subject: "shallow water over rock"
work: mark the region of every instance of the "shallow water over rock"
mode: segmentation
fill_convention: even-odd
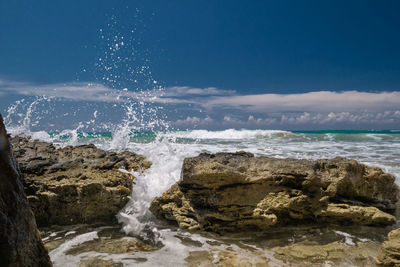
[[[326,226],[318,226],[311,224],[300,227],[294,226],[282,228],[276,228],[272,231],[262,231],[226,234],[185,232],[156,220],[148,211],[151,201],[163,193],[180,178],[181,169],[184,158],[196,156],[203,152],[215,153],[223,151],[230,152],[245,150],[260,156],[303,158],[308,159],[331,158],[338,156],[345,156],[372,165],[381,166],[398,178],[400,167],[397,162],[398,146],[397,136],[372,141],[363,139],[350,141],[322,136],[281,132],[277,134],[267,131],[259,132],[248,131],[245,136],[238,135],[236,139],[226,140],[224,132],[216,136],[212,131],[205,135],[193,131],[185,133],[176,132],[166,133],[156,133],[153,140],[145,140],[138,136],[131,139],[127,147],[131,151],[144,155],[153,163],[152,167],[143,172],[131,172],[135,177],[131,200],[123,211],[122,225],[123,233],[120,232],[121,225],[102,226],[98,225],[69,226],[65,228],[55,227],[43,229],[42,233],[55,266],[122,266],[228,266],[232,265],[253,266],[301,266],[313,266],[374,266],[372,249],[378,251],[380,243],[384,241],[392,227],[387,228],[350,226],[342,227],[336,225]],[[316,244],[326,247],[330,251],[337,246],[339,251],[345,250],[340,259],[330,257],[329,259],[317,255],[295,258],[292,254],[282,258],[289,248],[303,249],[308,256]],[[110,149],[110,139],[104,138],[78,139],[77,144],[93,143],[106,151]],[[140,242],[155,249],[147,251],[139,251],[134,244],[126,245],[123,237],[129,237],[132,242]],[[113,244],[126,249],[122,254],[105,248],[108,244]],[[370,153],[379,147],[380,154]],[[347,251],[359,251],[348,255]],[[59,140],[54,142],[66,145]],[[369,256],[364,258],[366,252]]]
[[[126,235],[120,231],[120,226],[75,225],[42,229],[43,239],[55,266],[63,266],[67,263],[71,266],[312,266],[375,266],[375,260],[385,236],[392,228],[385,228],[349,226],[344,227],[338,226],[321,227],[314,225],[277,228],[272,231],[236,233],[221,235],[213,233],[191,233],[172,228],[160,229],[161,241],[155,245],[150,242]]]

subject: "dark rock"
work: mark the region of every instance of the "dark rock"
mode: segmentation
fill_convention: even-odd
[[[30,208],[23,188],[22,179],[17,163],[14,158],[11,148],[8,142],[3,119],[0,114],[0,266],[52,266],[47,251],[43,246],[39,232],[36,225],[35,218]]]

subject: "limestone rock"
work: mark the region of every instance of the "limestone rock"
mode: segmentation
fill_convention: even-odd
[[[140,241],[135,238],[129,237],[125,237],[118,239],[109,239],[101,238],[97,240],[86,242],[79,245],[75,246],[67,251],[66,254],[76,255],[87,252],[93,252],[93,251],[101,253],[115,254],[132,253],[140,251],[152,251],[157,249],[153,247]]]
[[[206,266],[228,267],[232,266],[247,267],[267,267],[272,266],[269,263],[270,259],[265,256],[262,252],[258,251],[249,252],[242,254],[228,249],[226,250],[211,250],[207,251],[205,250],[193,251],[189,252],[189,256],[184,259],[189,267]],[[282,266],[274,264],[273,266]]]
[[[123,208],[128,201],[133,182],[132,175],[119,171],[121,169],[138,171],[149,167],[151,163],[145,160],[143,156],[128,151],[120,152],[107,152],[97,148],[93,145],[69,146],[61,148],[49,143],[31,140],[18,136],[11,139],[17,161],[25,180],[25,188],[30,205],[35,215],[39,226],[56,225],[64,225],[82,223],[113,222],[118,211]]]
[[[150,209],[156,217],[176,224],[180,227],[192,230],[227,231],[257,229],[263,229],[290,224],[319,223],[338,223],[368,225],[384,225],[393,224],[395,220],[391,214],[395,209],[398,189],[394,182],[394,176],[383,172],[380,168],[367,166],[346,158],[337,158],[330,160],[315,160],[280,159],[264,157],[254,157],[251,153],[240,152],[234,153],[201,154],[197,157],[184,159],[181,180],[162,195],[152,202]]]
[[[7,136],[1,115],[0,116],[0,262],[1,266],[52,266],[47,251],[44,247],[41,240],[40,234],[37,228],[34,216],[30,208],[23,188],[22,179],[20,172],[7,139]]]
[[[119,262],[116,262],[112,260],[107,260],[100,258],[102,257],[96,256],[98,257],[90,257],[85,259],[80,262],[79,267],[123,267],[123,264]]]
[[[330,221],[332,218],[337,221],[352,222],[356,224],[363,225],[387,225],[394,224],[396,220],[394,216],[387,213],[381,211],[375,207],[351,206],[347,204],[333,204],[329,203],[328,207],[314,213],[318,216],[322,220]]]
[[[378,255],[376,262],[378,265],[387,266],[400,266],[400,228],[390,232],[388,235],[388,240],[383,243]]]
[[[338,241],[326,244],[308,243],[297,243],[282,247],[277,247],[273,249],[275,253],[274,256],[278,259],[290,264],[290,266],[325,266],[324,263],[330,263],[328,266],[373,266],[375,255],[376,257],[378,244],[373,242],[359,242],[354,245],[349,245]]]

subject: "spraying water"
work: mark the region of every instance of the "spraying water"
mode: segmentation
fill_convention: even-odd
[[[164,229],[154,218],[148,209],[152,200],[159,196],[180,179],[181,166],[184,158],[195,156],[203,152],[233,152],[244,150],[259,155],[283,158],[287,157],[313,159],[343,156],[355,159],[367,164],[378,166],[395,175],[399,184],[400,177],[400,132],[346,132],[340,133],[330,132],[298,133],[285,131],[263,130],[240,130],[210,131],[204,130],[182,131],[171,131],[162,107],[156,101],[163,93],[163,88],[152,75],[144,50],[140,48],[140,39],[137,35],[137,28],[132,25],[129,36],[119,33],[120,26],[116,17],[111,16],[106,28],[99,29],[100,51],[93,66],[97,82],[108,88],[104,97],[105,101],[72,103],[61,98],[43,96],[32,99],[21,100],[10,106],[5,120],[9,131],[12,135],[22,134],[64,146],[91,143],[107,150],[129,150],[146,156],[152,163],[151,168],[145,171],[122,170],[133,175],[135,180],[130,201],[117,216],[124,233],[162,243],[164,247],[156,252],[139,254],[147,259],[141,263],[144,267],[170,263],[176,266],[185,265],[184,259],[193,251],[208,250],[215,250],[214,257],[222,250],[230,249],[240,256],[252,255],[255,263],[263,257],[271,258],[271,253],[259,247],[228,245],[224,243],[212,245],[215,239],[193,234],[183,233],[178,230]],[[66,255],[66,251],[74,245],[98,238],[97,231],[76,236],[50,253],[55,266],[62,266],[66,263],[78,264],[81,256]],[[90,255],[100,255],[118,260],[127,264],[139,263],[126,258],[130,255],[111,256],[93,253]],[[181,241],[187,237],[201,245],[196,246],[186,245]],[[248,251],[257,251],[257,257]]]

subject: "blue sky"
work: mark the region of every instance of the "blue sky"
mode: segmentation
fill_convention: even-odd
[[[0,1],[0,109],[2,113],[16,100],[26,98],[26,103],[39,96],[55,97],[65,108],[52,107],[59,119],[69,109],[86,108],[78,114],[104,110],[119,102],[126,103],[137,98],[139,91],[149,90],[145,98],[141,92],[141,102],[147,103],[146,108],[160,106],[171,125],[176,128],[203,128],[212,129],[229,128],[300,129],[395,129],[400,125],[400,16],[400,1],[154,1]],[[79,120],[75,116],[68,127],[74,127]],[[55,119],[52,127],[60,127]]]

